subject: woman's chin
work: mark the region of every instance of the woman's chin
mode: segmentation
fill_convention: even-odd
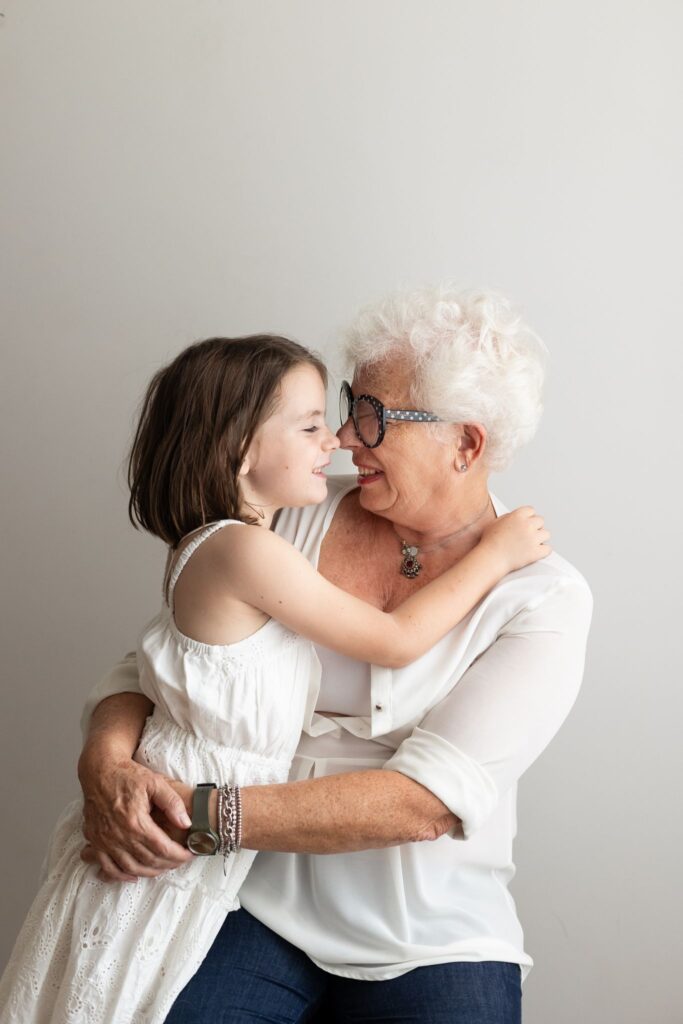
[[[369,484],[359,485],[358,493],[360,506],[370,512],[381,514],[390,506],[391,500],[386,488],[383,484],[383,480],[381,476],[377,481]]]

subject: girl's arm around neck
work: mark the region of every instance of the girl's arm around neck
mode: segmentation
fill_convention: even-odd
[[[314,570],[304,556],[277,535],[257,527],[223,531],[213,539],[215,570],[232,596],[278,620],[288,627],[316,642],[353,658],[399,669],[422,655],[464,618],[492,587],[517,565],[532,561],[530,557],[519,559],[519,544],[510,552],[509,538],[512,530],[520,531],[516,524],[510,523],[498,527],[452,568],[414,594],[392,612],[384,612],[335,586]]]

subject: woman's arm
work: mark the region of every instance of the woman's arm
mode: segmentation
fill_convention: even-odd
[[[187,861],[192,856],[184,846],[192,803],[193,787],[153,772],[131,759],[152,705],[140,692],[119,692],[97,703],[86,722],[88,731],[77,769],[84,794],[84,833],[87,843],[81,856],[87,862],[100,864],[100,878],[110,881],[133,881],[140,876],[154,877]],[[399,773],[372,770],[283,785],[248,787],[242,790],[245,825],[243,844],[246,848],[307,850],[322,853],[382,847],[409,841],[436,838],[458,823],[446,806],[425,787]],[[106,692],[119,683],[133,688],[136,684],[134,659],[128,657],[93,691],[92,706],[99,692]],[[166,819],[162,830],[153,816],[162,811]]]
[[[328,854],[384,848],[405,843],[434,840],[460,825],[458,819],[440,799],[424,786],[399,772],[383,770],[365,770],[290,783],[245,787],[241,789],[243,821],[242,847],[246,849]],[[100,860],[92,847],[87,847],[82,855],[84,860],[91,862],[100,861],[103,880],[130,880]],[[170,784],[190,815],[192,807],[193,787],[173,780]],[[188,831],[166,822],[164,828],[176,845],[185,843]],[[210,817],[213,827],[217,828],[216,795],[211,794]],[[166,870],[160,858],[158,869],[143,872],[149,875],[159,874]]]
[[[244,787],[243,792],[243,844],[246,848],[315,853],[331,853],[391,846],[410,841],[434,839],[449,831],[459,838],[468,837],[484,824],[502,795],[546,747],[571,708],[581,682],[592,601],[586,584],[570,581],[548,595],[536,608],[520,612],[454,685],[446,697],[428,713],[381,770],[367,770],[278,785]],[[169,783],[190,807],[191,789],[182,783]],[[184,834],[174,833],[181,842]]]
[[[373,769],[290,783],[283,786],[272,785],[242,789],[243,823],[242,845],[247,849],[282,850],[285,842],[287,851],[324,854],[377,849],[412,842],[436,839],[457,824],[457,819],[443,802],[425,787],[398,772]]]
[[[177,828],[186,828],[191,823],[182,800],[165,777],[132,760],[146,718],[152,707],[151,702],[141,694],[124,692],[108,697],[97,705],[91,715],[88,733],[78,765],[78,773],[84,796],[84,835],[91,847],[88,859],[99,863],[104,877],[119,881],[133,880],[140,875],[153,876],[191,859],[189,851],[169,837],[153,820],[151,813],[155,807]],[[124,662],[121,667],[129,672],[129,666]]]
[[[421,656],[467,615],[483,596],[508,572],[550,554],[542,519],[528,506],[501,517],[485,530],[482,540],[459,562],[390,612],[384,612],[339,588],[315,571],[302,554],[274,533],[252,527],[223,531],[214,539],[214,572],[233,596],[262,611],[310,639],[353,658],[398,669]]]
[[[439,798],[423,785],[396,771],[371,769],[282,784],[241,787],[243,818],[242,846],[248,849],[327,854],[384,848],[409,842],[433,840],[459,825],[458,819]],[[185,783],[171,782],[190,813],[194,789]],[[186,842],[187,830],[164,825],[168,832],[180,843]],[[211,793],[209,810],[212,827],[217,828],[216,795]]]
[[[564,581],[535,608],[521,611],[454,685],[446,697],[429,712],[380,770],[366,770],[283,784],[242,788],[244,848],[324,854],[372,849],[437,838],[451,830],[456,838],[468,838],[484,824],[505,792],[546,747],[569,712],[581,683],[593,599],[584,583]],[[192,797],[192,788],[181,783],[172,783],[189,808]],[[210,807],[215,825],[215,798]],[[185,833],[173,832],[182,843]]]

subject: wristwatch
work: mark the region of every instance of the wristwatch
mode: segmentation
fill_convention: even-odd
[[[186,842],[187,848],[194,854],[198,856],[210,856],[217,853],[220,843],[218,835],[210,826],[209,813],[209,800],[210,794],[217,786],[213,783],[203,783],[197,785],[194,791],[192,809],[192,823]]]

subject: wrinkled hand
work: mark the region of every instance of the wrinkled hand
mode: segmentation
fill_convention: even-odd
[[[180,828],[169,818],[165,812],[158,807],[154,807],[152,811],[152,818],[172,840],[185,847],[188,832],[188,828]],[[181,799],[186,810],[189,822],[191,815],[194,790],[192,786],[177,780],[167,779],[168,784]]]
[[[190,824],[184,790],[192,792],[190,787],[186,787],[129,759],[125,758],[97,766],[81,765],[79,773],[84,794],[84,833],[87,843],[80,855],[85,862],[100,864],[99,878],[106,881],[135,881],[137,877],[153,877],[179,866],[193,857],[180,841]],[[166,826],[175,833],[175,839],[165,830]],[[165,822],[164,828],[157,822]]]

